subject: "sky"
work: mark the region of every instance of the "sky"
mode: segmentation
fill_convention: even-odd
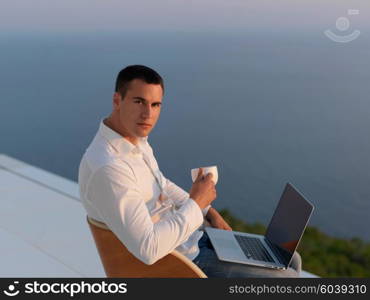
[[[366,0],[202,0],[137,0],[133,1],[113,0],[10,0],[0,0],[0,32],[62,32],[129,31],[141,30],[168,31],[178,30],[183,31],[234,31],[254,29],[278,30],[285,27],[294,30],[320,27],[325,28],[335,24],[335,20],[341,16],[347,16],[348,9],[360,9],[360,14],[350,18],[357,27],[370,27],[370,1]]]

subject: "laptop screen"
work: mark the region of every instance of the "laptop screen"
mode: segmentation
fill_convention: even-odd
[[[309,219],[313,210],[313,205],[304,198],[292,185],[288,183],[285,188],[277,207],[267,229],[265,237],[272,243],[277,246],[283,260],[287,266],[290,262],[302,236]]]

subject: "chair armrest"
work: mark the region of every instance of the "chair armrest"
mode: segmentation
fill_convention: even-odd
[[[131,254],[124,245],[105,224],[91,218],[86,217],[96,244],[107,277],[146,278],[146,277],[161,278],[205,278],[207,277],[199,267],[184,255],[175,250],[151,265],[148,265],[144,263]]]

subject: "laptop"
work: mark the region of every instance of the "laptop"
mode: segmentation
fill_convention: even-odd
[[[217,255],[220,260],[239,263],[256,266],[277,269],[284,269],[288,268],[292,260],[293,255],[300,241],[311,215],[314,207],[292,184],[287,183],[264,236],[255,234],[223,230],[210,227],[206,227],[205,230],[209,237]]]

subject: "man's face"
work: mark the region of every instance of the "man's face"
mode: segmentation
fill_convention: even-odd
[[[119,93],[114,93],[114,109],[118,116],[118,123],[120,133],[133,144],[137,144],[138,138],[148,136],[151,131],[155,126],[160,114],[163,94],[162,86],[158,84],[149,84],[139,79],[136,79],[131,82],[123,100]]]

